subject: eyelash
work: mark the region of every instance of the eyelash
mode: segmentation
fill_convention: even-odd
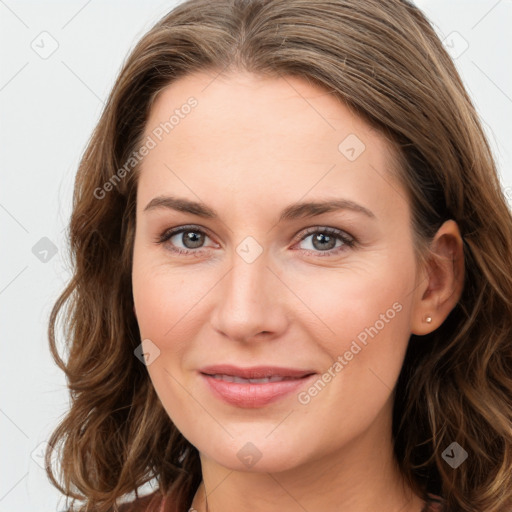
[[[320,257],[328,257],[333,256],[356,246],[357,240],[344,232],[335,228],[317,226],[307,229],[298,240],[297,243],[301,242],[307,238],[312,234],[319,233],[335,237],[343,242],[342,246],[331,249],[327,251],[321,251],[302,249],[299,250],[310,254],[313,253]],[[191,225],[175,228],[165,231],[159,235],[155,242],[162,245],[168,241],[175,235],[188,231],[203,234],[209,237],[205,231],[197,226]],[[183,255],[201,256],[207,248],[187,249],[182,249],[175,246],[168,248],[173,252]]]

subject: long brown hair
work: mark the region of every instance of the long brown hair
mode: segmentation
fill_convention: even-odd
[[[160,492],[179,511],[187,508],[202,477],[198,452],[173,425],[157,397],[145,366],[133,354],[140,341],[132,300],[131,275],[138,166],[127,170],[125,163],[138,151],[150,109],[158,92],[178,78],[195,71],[246,70],[267,76],[295,75],[332,92],[390,141],[396,152],[396,172],[409,194],[417,253],[426,259],[430,240],[445,219],[455,219],[463,237],[466,274],[462,296],[442,326],[423,338],[412,335],[396,389],[393,424],[396,459],[405,478],[420,496],[429,491],[444,495],[449,511],[501,512],[512,507],[512,218],[498,179],[495,162],[476,112],[453,63],[426,17],[406,0],[191,0],[178,5],[145,35],[126,60],[84,154],[77,173],[69,232],[73,277],[52,309],[49,326],[50,348],[57,364],[65,372],[71,395],[71,408],[51,436],[47,457],[49,479],[73,502],[83,502],[79,510],[104,512],[117,509],[119,499],[155,478]],[[467,451],[468,459],[454,470],[441,455],[454,441]],[[58,354],[55,331],[61,313],[63,318],[66,358]],[[59,450],[60,474],[50,464],[53,449]]]

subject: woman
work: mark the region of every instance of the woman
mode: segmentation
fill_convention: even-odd
[[[83,158],[77,176],[70,233],[75,275],[51,312],[49,336],[52,353],[67,376],[72,397],[71,410],[50,438],[51,449],[60,449],[61,480],[48,470],[52,482],[82,510],[214,511],[371,510],[424,512],[436,510],[502,512],[512,507],[512,219],[498,180],[495,164],[476,113],[453,64],[424,15],[407,1],[191,0],[176,7],[143,37],[126,61]],[[56,351],[55,325],[65,306],[69,353],[65,362]],[[152,494],[139,498],[137,488],[152,479],[158,486]],[[121,504],[134,491],[134,502]]]

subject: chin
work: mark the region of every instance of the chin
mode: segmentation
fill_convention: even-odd
[[[257,433],[253,427],[246,432],[231,439],[216,440],[210,439],[194,444],[199,450],[202,455],[214,460],[217,464],[234,471],[239,471],[259,473],[269,472],[273,473],[290,470],[306,462],[307,456],[304,451],[305,440],[303,441],[294,436],[287,435],[287,441],[268,433],[272,430],[267,425]]]

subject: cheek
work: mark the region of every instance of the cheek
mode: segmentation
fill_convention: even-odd
[[[414,264],[411,258],[384,258],[377,258],[374,265],[355,266],[343,272],[322,276],[318,274],[316,280],[307,279],[299,282],[303,292],[308,288],[307,300],[310,307],[322,321],[308,327],[308,338],[315,340],[326,356],[323,376],[328,383],[317,401],[315,389],[306,390],[306,395],[300,396],[305,402],[311,399],[312,410],[335,403],[339,406],[330,411],[348,431],[357,424],[368,425],[390,396],[401,370],[410,335],[410,314],[412,301],[411,284],[414,273]],[[315,282],[315,287],[306,288],[308,282]]]
[[[133,295],[139,327],[143,338],[153,338],[160,339],[167,330],[171,328],[171,317],[170,312],[174,310],[174,305],[173,298],[177,294],[173,294],[167,285],[167,280],[160,278],[150,270],[142,270],[142,267],[134,265],[134,269],[132,277]]]
[[[156,392],[169,416],[179,427],[186,428],[187,407],[189,396],[178,383],[191,339],[195,336],[190,330],[194,310],[191,305],[196,302],[199,291],[187,286],[187,280],[184,276],[171,272],[162,265],[156,265],[148,259],[138,258],[134,252],[134,261],[132,277],[133,296],[141,340],[149,339],[158,349],[158,356],[146,367]]]
[[[180,316],[185,313],[183,310],[188,292],[193,293],[190,286],[186,286],[184,272],[173,271],[163,259],[160,248],[146,247],[142,240],[136,235],[134,245],[132,275],[132,291],[141,337],[153,339],[161,341],[169,330]]]
[[[304,324],[309,330],[311,339],[320,339],[324,349],[332,359],[350,349],[352,342],[356,340],[361,347],[369,346],[371,340],[379,340],[379,345],[376,349],[388,353],[390,349],[407,344],[410,333],[409,313],[412,299],[411,284],[414,274],[414,266],[411,258],[390,259],[384,256],[372,262],[358,263],[349,268],[329,272],[325,271],[303,276],[295,275],[293,281],[297,296],[305,298],[305,302],[309,310],[303,318],[311,318],[311,322]]]
[[[410,278],[413,267],[403,265],[377,266],[375,270],[353,274],[349,272],[336,278],[332,276],[317,280],[314,293],[310,290],[308,294],[308,305],[323,322],[314,321],[310,328],[306,323],[309,338],[316,341],[319,347],[326,355],[322,376],[328,384],[307,389],[301,396],[301,403],[310,403],[310,411],[329,411],[330,418],[336,418],[332,425],[325,427],[336,440],[341,434],[335,430],[342,426],[346,433],[356,434],[354,429],[370,424],[390,397],[401,370],[410,335],[410,322],[409,318],[411,307]]]
[[[167,363],[173,365],[179,361],[183,352],[192,345],[194,340],[198,337],[197,332],[205,321],[204,305],[206,304],[205,295],[215,284],[215,275],[207,270],[200,272],[194,266],[180,267],[170,265],[166,257],[135,248],[132,276],[132,290],[141,339],[149,338],[158,346]]]

